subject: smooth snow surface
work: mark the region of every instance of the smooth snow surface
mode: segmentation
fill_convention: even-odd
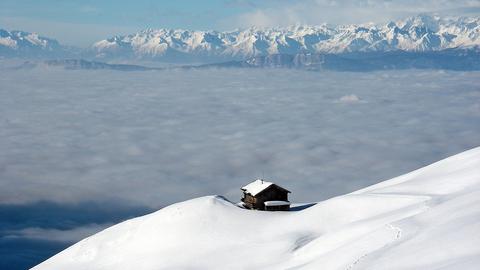
[[[116,269],[339,269],[480,269],[480,177],[480,147],[446,159],[426,167],[353,193],[326,200],[302,211],[282,212],[266,212],[241,209],[220,196],[207,196],[172,205],[154,213],[121,223],[83,240],[34,268],[35,270],[52,269]]]

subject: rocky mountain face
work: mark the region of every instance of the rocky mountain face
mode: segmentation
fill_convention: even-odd
[[[226,68],[231,67],[254,68],[284,68],[303,69],[315,71],[327,70],[338,71],[366,71],[404,69],[437,69],[465,71],[472,70],[480,70],[480,51],[477,49],[447,49],[440,51],[417,52],[399,51],[377,52],[358,52],[335,54],[314,54],[308,53],[289,55],[291,54],[278,54],[255,56],[245,60],[210,64],[204,66],[211,67],[222,67]]]
[[[168,67],[154,67],[126,64],[114,64],[95,61],[89,61],[82,59],[62,59],[39,61],[27,61],[12,69],[30,69],[38,67],[58,67],[70,70],[106,70],[129,71],[146,71],[172,69],[182,70],[212,68],[285,68],[315,71],[347,71],[358,72],[382,70],[423,69],[434,69],[466,71],[480,70],[480,49],[447,49],[441,51],[419,52],[396,51],[386,52],[371,52],[332,54],[313,54],[309,53],[299,54],[275,54],[260,56],[255,56],[245,60],[238,60],[216,63],[196,65],[179,65]]]
[[[411,18],[382,25],[365,24],[361,25],[349,25],[331,26],[326,24],[318,26],[300,26],[288,28],[279,28],[263,29],[253,28],[229,32],[207,31],[193,31],[173,29],[146,30],[126,36],[116,36],[109,39],[99,41],[92,46],[92,50],[96,58],[124,58],[153,59],[171,61],[206,61],[213,62],[235,60],[242,60],[257,56],[273,55],[320,54],[336,54],[356,52],[381,52],[398,51],[421,52],[437,51],[454,48],[474,48],[480,45],[480,18],[443,18],[427,15],[420,15]]]

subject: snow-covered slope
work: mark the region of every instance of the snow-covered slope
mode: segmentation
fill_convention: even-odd
[[[0,28],[0,56],[7,56],[11,57],[14,56],[31,57],[54,56],[58,56],[64,54],[66,49],[55,40],[37,35],[39,34],[20,31],[8,31]]]
[[[205,31],[193,31],[173,29],[164,29],[154,30],[150,29],[126,36],[118,36],[97,42],[93,46],[93,50],[98,57],[131,57],[151,59],[200,60],[204,59],[215,60],[243,59],[258,55],[312,53],[374,52],[399,50],[412,51],[435,51],[450,48],[470,48],[480,45],[480,18],[441,18],[437,16],[425,15],[419,15],[408,19],[381,25],[374,24],[330,26],[325,24],[318,26],[301,26],[286,28],[258,29],[254,28],[229,32]]]
[[[154,213],[118,224],[83,240],[34,268],[35,270],[54,269],[275,269],[480,269],[480,177],[480,147],[454,156],[413,172],[349,194],[324,201],[302,211],[290,212],[264,212],[241,209],[219,196],[208,196],[172,205]]]

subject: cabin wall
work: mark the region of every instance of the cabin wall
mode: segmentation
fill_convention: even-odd
[[[245,206],[250,209],[255,208],[256,203],[257,199],[253,196],[249,194],[244,193],[244,197],[242,198],[242,202],[244,202]]]
[[[274,187],[267,189],[256,196],[257,197],[257,201],[260,201],[263,205],[263,202],[268,201],[278,200],[281,201],[288,201],[288,192],[285,191],[278,188]]]
[[[289,206],[282,206],[278,207],[278,206],[271,208],[266,209],[264,202],[267,201],[288,201],[288,192],[283,189],[279,188],[275,185],[274,185],[261,192],[255,196],[244,192],[244,197],[240,200],[244,203],[245,207],[251,209],[280,211],[283,210],[289,210]]]

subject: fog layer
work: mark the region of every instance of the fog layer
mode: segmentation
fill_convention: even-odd
[[[37,201],[52,201],[58,203],[76,203],[84,201],[109,201],[156,207],[207,194],[222,194],[233,200],[239,200],[241,186],[256,178],[263,177],[276,182],[292,191],[292,201],[317,201],[358,189],[401,174],[480,144],[480,72],[398,71],[363,73],[321,73],[286,70],[217,70],[134,72],[129,73],[110,71],[68,71],[57,69],[35,69],[28,71],[3,71],[0,75],[0,203],[31,203]]]

